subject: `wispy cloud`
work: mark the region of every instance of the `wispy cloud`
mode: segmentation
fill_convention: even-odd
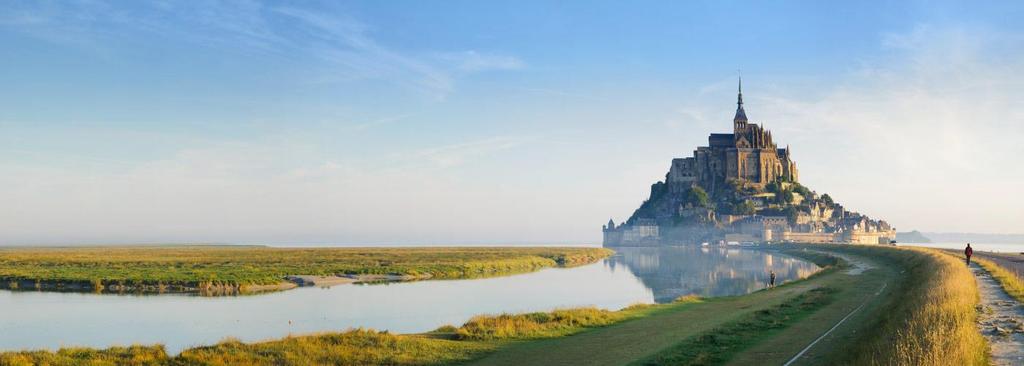
[[[341,83],[357,80],[379,80],[388,82],[442,99],[453,90],[457,79],[462,75],[497,70],[517,70],[526,64],[515,56],[469,50],[454,51],[444,50],[409,52],[384,45],[372,36],[372,27],[334,8],[275,7],[256,1],[217,1],[197,3],[138,3],[131,7],[113,7],[102,1],[87,1],[50,4],[24,3],[0,15],[0,28],[12,29],[53,42],[76,45],[93,52],[106,53],[106,44],[115,44],[128,35],[142,33],[156,40],[184,41],[214,49],[237,49],[271,55],[282,60],[301,58],[319,60],[318,77],[307,79],[319,83]]]
[[[424,149],[413,153],[412,155],[419,159],[424,159],[433,163],[439,167],[452,167],[461,165],[474,158],[479,158],[491,153],[518,147],[534,139],[526,137],[500,136],[484,139]]]
[[[438,53],[437,58],[442,61],[450,63],[459,71],[471,73],[495,70],[515,70],[525,68],[525,63],[518,58],[511,56],[476,52],[478,51],[468,50],[470,51]]]
[[[348,75],[343,75],[344,78],[381,78],[430,91],[443,94],[451,91],[453,82],[450,74],[441,69],[415,58],[401,53],[380,44],[367,35],[367,26],[344,15],[332,15],[295,8],[278,8],[273,11],[298,21],[296,24],[305,37],[301,39],[316,39],[309,48],[316,56],[346,69]]]

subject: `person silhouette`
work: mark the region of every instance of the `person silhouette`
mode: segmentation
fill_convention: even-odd
[[[966,259],[966,263],[969,267],[971,259],[971,258],[973,254],[973,250],[971,247],[970,243],[967,243],[967,247],[965,248],[964,252]]]
[[[770,271],[770,276],[769,287],[775,287],[776,277],[776,275],[774,271]]]

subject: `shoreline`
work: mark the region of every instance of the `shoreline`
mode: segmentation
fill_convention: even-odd
[[[366,330],[362,328],[351,328],[347,330],[305,333],[253,342],[226,341],[187,348],[176,354],[167,354],[163,346],[158,344],[148,345],[112,346],[104,349],[71,347],[67,349],[86,350],[99,353],[128,351],[135,348],[137,352],[144,350],[158,353],[167,359],[184,359],[211,352],[217,353],[221,347],[269,347],[296,342],[314,341],[324,337],[331,339],[367,338],[401,342],[439,342],[454,347],[487,348],[484,354],[492,352],[503,346],[507,341],[551,339],[616,324],[655,313],[669,312],[698,303],[708,301],[717,302],[746,297],[759,293],[763,296],[773,290],[762,289],[744,295],[705,299],[694,296],[686,296],[673,302],[661,304],[637,304],[616,310],[604,310],[589,308],[554,309],[535,313],[478,315],[461,326],[439,326],[435,330],[419,333],[392,334],[386,331]],[[529,314],[569,314],[581,311],[597,311],[607,322],[591,325],[559,325],[540,336],[519,335],[508,338],[490,338],[487,328],[492,320],[501,322],[505,317],[535,319]],[[291,276],[292,283],[302,282],[308,286],[326,286],[355,283],[359,281],[367,282],[424,279],[416,276],[382,275],[371,275],[353,276]],[[806,253],[802,255],[790,255],[818,265],[821,269],[808,277],[780,284],[779,289],[787,289],[833,272],[837,263],[818,253]],[[22,350],[0,351],[0,356],[7,354],[11,355],[21,352],[59,352],[59,349],[50,351],[42,350]],[[473,328],[471,324],[483,324],[483,329]],[[476,359],[483,354],[476,354],[469,359]]]
[[[139,295],[179,294],[205,296],[226,296],[251,295],[288,290],[305,286],[330,286],[358,283],[364,284],[444,279],[464,279],[494,277],[534,272],[547,268],[566,268],[596,263],[614,254],[612,250],[601,248],[373,248],[347,249],[270,249],[263,247],[146,247],[90,248],[0,249],[0,290],[50,292]]]
[[[222,296],[254,295],[272,292],[284,291],[302,287],[329,287],[348,284],[363,284],[408,282],[430,280],[453,279],[451,280],[481,278],[481,276],[450,277],[436,277],[428,273],[420,275],[382,274],[349,274],[332,276],[316,275],[288,275],[280,282],[273,284],[223,284],[201,283],[174,284],[103,283],[80,281],[38,280],[20,280],[0,279],[0,290],[26,292],[88,293],[118,295],[177,295]],[[530,270],[493,273],[482,277],[497,277],[528,273],[548,268],[571,268],[568,266],[536,267]]]

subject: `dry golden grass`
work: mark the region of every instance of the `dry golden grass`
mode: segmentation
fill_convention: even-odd
[[[900,295],[883,309],[877,324],[864,339],[851,347],[847,362],[851,364],[896,365],[981,365],[987,363],[987,344],[975,325],[977,315],[975,307],[980,298],[974,277],[963,263],[958,259],[934,250],[914,248],[857,247],[851,250],[890,262],[906,269],[893,290]]]
[[[680,296],[673,300],[673,303],[697,303],[703,301],[703,300],[700,296],[693,294],[689,294],[691,295],[686,295]]]
[[[503,314],[495,316],[477,316],[472,318],[455,332],[457,339],[476,340],[530,339],[556,337],[572,333],[588,327],[603,326],[625,319],[633,312],[644,308],[631,307],[620,311],[611,311],[595,308],[579,308],[521,314]]]
[[[991,274],[1001,285],[1006,292],[1011,296],[1020,301],[1024,301],[1024,281],[1014,273],[999,265],[992,261],[976,257],[971,260],[977,263]]]
[[[38,351],[8,352],[0,354],[0,365],[7,366],[50,365],[54,366],[91,365],[97,366],[116,365],[297,365],[442,365],[465,361],[494,348],[497,344],[485,342],[458,341],[415,335],[397,335],[369,330],[358,329],[340,333],[332,333],[290,337],[278,340],[248,344],[229,339],[216,345],[189,349],[174,357],[169,357],[162,346],[148,346],[114,347],[102,350],[79,348],[65,348],[56,352]]]
[[[95,366],[118,365],[164,365],[169,364],[171,360],[167,355],[162,345],[150,346],[113,347],[101,350],[85,348],[63,348],[56,352],[40,351],[0,352],[0,365],[7,366],[28,366],[32,365],[47,366],[61,366],[84,365]]]
[[[664,305],[632,306],[616,312],[594,308],[577,308],[544,312],[475,317],[460,327],[444,326],[430,333],[415,335],[399,335],[371,330],[359,329],[336,333],[313,334],[253,343],[243,343],[236,340],[226,340],[214,345],[188,349],[175,357],[169,357],[161,345],[149,346],[115,347],[101,350],[82,348],[65,348],[56,352],[42,351],[0,352],[0,366],[43,365],[285,365],[440,365],[457,363],[475,358],[500,346],[502,341],[557,337],[639,316]]]
[[[467,342],[412,335],[399,335],[360,329],[346,332],[292,337],[273,341],[247,344],[236,341],[226,341],[213,346],[193,348],[185,351],[170,363],[176,365],[431,365],[450,364],[470,359],[480,353],[491,350],[496,345],[483,342]]]

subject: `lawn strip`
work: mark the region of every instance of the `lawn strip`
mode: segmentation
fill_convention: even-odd
[[[766,309],[758,310],[744,316],[738,320],[730,322],[659,352],[652,356],[630,364],[636,366],[675,365],[698,364],[721,364],[728,360],[737,352],[768,337],[772,337],[783,329],[792,325],[832,302],[836,289],[828,287],[815,288],[791,298],[780,304]]]

